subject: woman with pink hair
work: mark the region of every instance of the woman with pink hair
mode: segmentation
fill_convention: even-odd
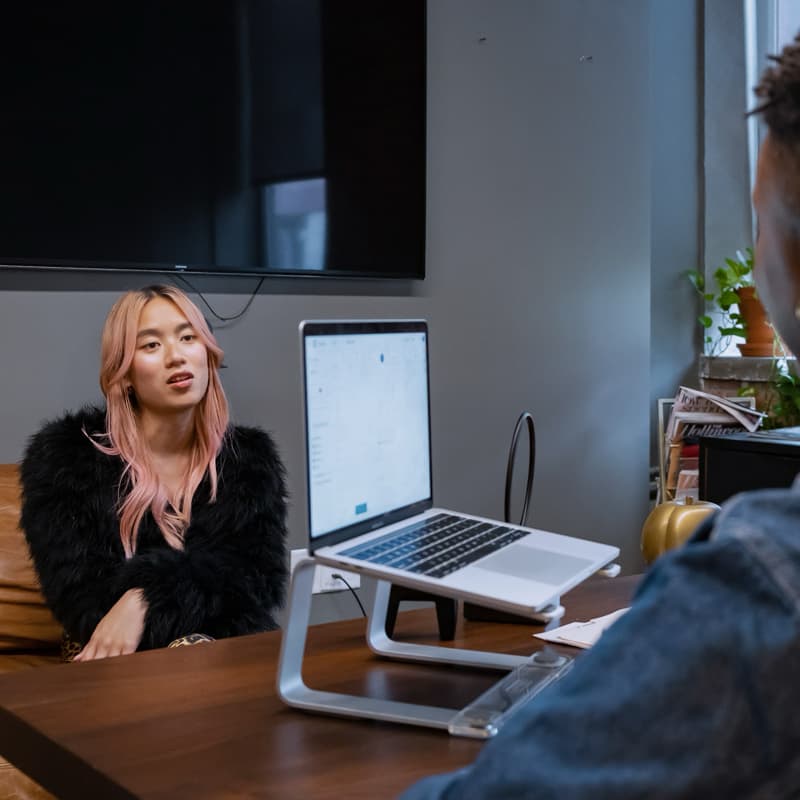
[[[76,660],[89,660],[163,646],[187,634],[200,633],[217,638],[276,628],[274,612],[283,602],[287,574],[284,470],[271,437],[260,429],[229,425],[227,402],[218,375],[223,353],[199,310],[182,291],[170,286],[153,286],[124,294],[111,309],[102,333],[100,385],[107,402],[105,410],[89,407],[48,424],[30,440],[21,468],[23,499],[21,521],[45,598],[72,643],[78,643]]]

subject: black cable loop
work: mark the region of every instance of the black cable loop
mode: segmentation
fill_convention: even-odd
[[[525,525],[527,518],[535,470],[535,428],[532,414],[526,411],[521,414],[517,421],[512,438],[506,474],[504,514],[505,521],[510,523],[510,506],[512,482],[516,449],[523,423],[527,422],[529,441],[529,456],[527,482],[522,512],[519,525]]]
[[[223,316],[219,315],[206,299],[202,292],[197,289],[192,284],[185,276],[178,274],[173,277],[186,285],[192,292],[196,293],[199,298],[209,310],[214,317],[221,322],[228,322],[236,320],[242,317],[250,307],[264,282],[265,277],[261,277],[242,310],[231,316]]]

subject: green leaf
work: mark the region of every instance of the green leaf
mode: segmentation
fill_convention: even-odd
[[[712,326],[713,322],[710,316],[706,315],[702,315],[697,318],[702,327],[706,329],[710,328]]]
[[[749,274],[751,270],[751,265],[732,259],[728,258],[725,259],[726,263],[732,271],[735,276],[740,279]]]
[[[739,298],[735,291],[728,289],[721,293],[718,303],[722,309],[725,310],[729,309],[733,305],[738,304]]]
[[[725,268],[719,267],[714,273],[714,277],[716,281],[721,288],[724,288],[728,286],[730,282],[729,278],[730,278],[729,272]]]
[[[701,293],[705,290],[705,279],[703,274],[697,270],[688,270],[686,274],[689,280],[697,291]]]

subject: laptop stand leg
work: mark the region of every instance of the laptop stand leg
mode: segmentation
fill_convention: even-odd
[[[414,725],[447,730],[451,735],[482,739],[495,734],[499,723],[495,717],[502,714],[508,703],[504,694],[500,703],[494,695],[503,695],[502,681],[462,710],[315,690],[305,684],[302,677],[302,666],[310,617],[313,579],[316,564],[313,559],[305,559],[296,565],[291,580],[287,620],[281,643],[277,680],[277,692],[286,705],[312,712]],[[482,651],[396,642],[386,635],[385,622],[391,584],[382,580],[377,584],[374,606],[368,622],[367,639],[371,650],[380,655],[404,660],[510,670],[520,665],[532,663],[530,658]],[[487,698],[498,705],[497,713],[485,720]],[[571,659],[561,658],[560,674],[571,665]]]
[[[298,563],[292,575],[287,620],[282,639],[277,678],[277,691],[282,700],[290,706],[313,712],[417,725],[447,730],[451,719],[458,713],[457,709],[429,706],[314,690],[307,687],[302,678],[302,665],[310,616],[313,576],[316,565],[313,560],[307,559]]]
[[[385,629],[385,623],[389,600],[391,585],[388,581],[378,581],[372,612],[369,617],[367,636],[367,642],[371,650],[378,655],[396,659],[432,663],[441,663],[488,668],[505,669],[509,670],[527,661],[529,657],[447,647],[398,642],[388,636]]]

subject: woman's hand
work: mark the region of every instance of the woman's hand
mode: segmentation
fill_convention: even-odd
[[[85,661],[132,653],[137,649],[143,634],[147,604],[141,589],[130,589],[117,601],[97,625],[89,641],[79,654],[75,656],[74,661]]]

